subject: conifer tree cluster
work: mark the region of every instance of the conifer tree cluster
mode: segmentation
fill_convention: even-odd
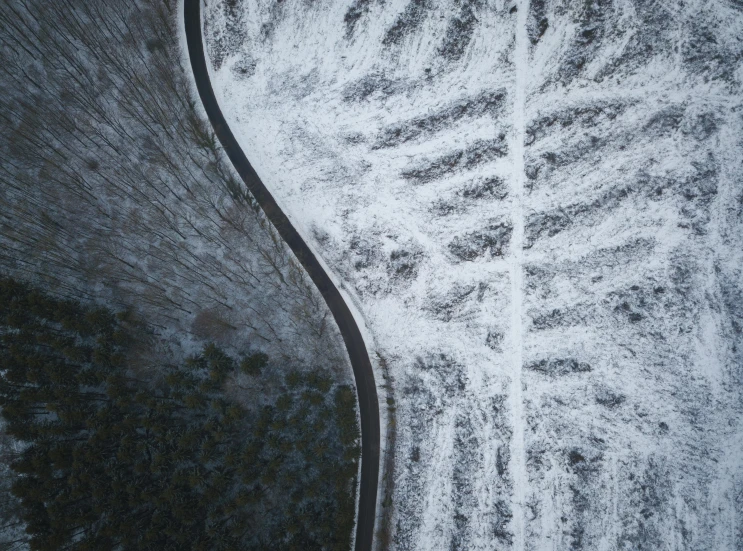
[[[129,365],[130,352],[138,336],[128,322],[107,310],[56,299],[9,278],[0,280],[0,403],[8,435],[20,443],[20,451],[7,461],[14,474],[12,493],[19,501],[30,547],[39,550],[76,549],[206,549],[348,549],[354,521],[354,498],[359,436],[353,389],[337,385],[323,369],[292,370],[280,379],[270,398],[253,407],[244,407],[227,398],[225,390],[241,371],[249,377],[261,377],[271,360],[260,352],[235,360],[213,344],[181,365],[169,365],[165,358],[160,369],[144,374]]]

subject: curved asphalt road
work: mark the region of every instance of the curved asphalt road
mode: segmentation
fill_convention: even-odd
[[[361,421],[362,453],[359,506],[355,547],[356,551],[371,551],[375,518],[379,465],[380,435],[379,408],[372,366],[360,331],[348,307],[337,289],[312,252],[275,201],[249,162],[232,133],[220,109],[209,78],[202,38],[201,15],[201,0],[184,0],[184,19],[190,61],[200,97],[215,133],[238,173],[269,219],[305,269],[324,298],[343,336],[353,369],[357,388]]]

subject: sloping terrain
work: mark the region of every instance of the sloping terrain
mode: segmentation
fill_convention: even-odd
[[[392,548],[397,549],[633,549],[736,550],[743,544],[743,195],[743,5],[736,0],[674,2],[657,0],[489,2],[483,0],[303,1],[209,0],[205,29],[215,85],[225,114],[253,165],[289,216],[352,293],[394,381],[397,434]]]
[[[179,43],[181,16],[174,1],[144,0],[123,5],[117,0],[91,2],[76,0],[68,3],[21,0],[0,5],[0,194],[0,273],[33,283],[60,296],[134,310],[185,355],[199,351],[204,341],[216,341],[235,352],[249,345],[295,364],[327,362],[348,378],[346,354],[320,294],[243,189],[192,96],[190,71]]]

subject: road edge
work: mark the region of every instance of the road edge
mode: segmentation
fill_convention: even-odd
[[[320,262],[280,208],[252,166],[236,140],[220,108],[210,80],[203,43],[201,19],[201,0],[183,0],[183,17],[189,61],[196,85],[203,107],[215,133],[235,169],[269,220],[310,277],[331,311],[345,343],[355,378],[361,423],[361,435],[362,445],[355,546],[355,551],[372,551],[377,500],[380,451],[380,420],[378,399],[373,369],[362,334],[350,309]]]

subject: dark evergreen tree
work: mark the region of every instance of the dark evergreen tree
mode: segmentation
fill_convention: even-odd
[[[237,361],[212,344],[181,366],[171,366],[145,378],[128,368],[129,347],[136,340],[127,325],[106,309],[88,309],[72,301],[56,300],[10,279],[0,280],[0,401],[8,435],[21,444],[21,451],[7,460],[15,475],[11,493],[19,502],[32,550],[73,549],[347,549],[354,520],[354,496],[359,434],[354,409],[354,394],[349,387],[336,387],[322,370],[292,371],[283,380],[274,401],[254,411],[240,407],[225,396],[224,388],[240,370],[258,376],[270,361],[261,353]]]

